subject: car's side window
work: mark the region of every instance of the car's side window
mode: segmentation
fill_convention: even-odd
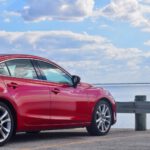
[[[33,67],[33,66],[30,60],[26,59],[18,59],[14,60],[11,60],[6,62],[6,66],[7,65],[9,70],[12,77],[24,78],[31,79],[36,79],[38,78],[34,68]]]
[[[71,77],[67,74],[55,66],[51,64],[45,62],[39,61],[38,62],[39,66],[42,73],[47,81],[59,83],[66,83],[70,85],[74,84],[72,82],[72,81]]]
[[[8,75],[10,75],[6,65],[5,63],[0,63],[0,75],[10,76]]]

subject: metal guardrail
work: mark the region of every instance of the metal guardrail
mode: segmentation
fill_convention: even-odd
[[[117,102],[117,112],[120,113],[150,113],[150,102]]]
[[[142,131],[146,130],[146,121],[147,123],[146,117],[146,113],[150,113],[150,102],[147,102],[146,100],[146,96],[144,95],[142,96],[135,96],[135,101],[133,102],[117,102],[117,113],[135,113],[135,130],[138,131]]]

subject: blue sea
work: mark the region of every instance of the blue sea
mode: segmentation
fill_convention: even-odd
[[[106,88],[105,89],[109,90],[117,102],[125,102],[134,101],[136,95],[146,95],[147,97],[147,101],[150,101],[150,84],[99,84],[95,86]],[[112,127],[117,128],[135,128],[135,115],[133,114],[117,114],[117,123]],[[150,114],[147,114],[147,129],[150,129]]]

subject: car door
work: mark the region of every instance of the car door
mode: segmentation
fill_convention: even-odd
[[[15,60],[11,60],[4,62],[6,63],[2,63],[3,66],[7,66],[8,69],[10,74],[9,76],[7,75],[1,77],[5,83],[7,88],[7,90],[18,107],[16,108],[19,108],[18,111],[19,114],[22,119],[23,126],[45,126],[49,124],[50,122],[50,115],[49,117],[50,111],[50,98],[48,86],[38,79],[38,75],[33,66],[31,60],[27,59],[13,59]]]
[[[86,90],[83,88],[79,86],[76,88],[73,87],[73,85],[71,77],[66,71],[59,67],[51,63],[44,62],[42,61],[38,61],[38,64],[41,72],[46,82],[50,82],[49,88],[51,95],[50,112],[51,124],[59,125],[64,124],[71,124],[76,123],[74,124],[85,122],[87,121],[88,103]]]

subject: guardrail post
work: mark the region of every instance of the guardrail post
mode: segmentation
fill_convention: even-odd
[[[138,131],[145,131],[146,129],[146,114],[144,113],[139,113],[135,112],[135,130]],[[144,95],[142,96],[135,96],[135,109],[136,107],[136,102],[145,102],[146,100],[146,96]]]

